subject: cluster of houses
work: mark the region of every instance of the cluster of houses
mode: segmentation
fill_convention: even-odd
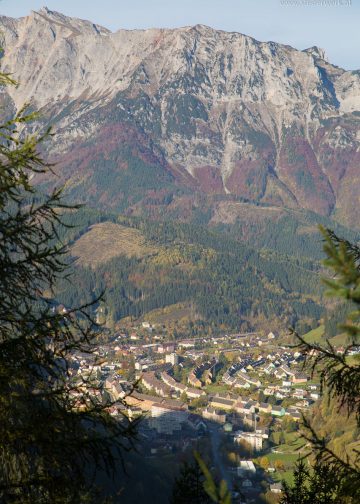
[[[291,407],[286,409],[280,405],[275,405],[265,402],[260,402],[229,393],[212,395],[208,396],[201,388],[190,387],[177,381],[166,371],[161,371],[159,380],[155,372],[144,372],[141,377],[141,382],[146,389],[155,393],[161,397],[176,398],[180,396],[192,399],[203,398],[207,406],[203,412],[205,418],[218,422],[226,422],[226,417],[223,412],[227,412],[232,411],[244,417],[246,423],[252,425],[254,414],[268,414],[274,417],[281,417],[288,415],[296,421],[301,419],[301,414],[299,409],[309,406],[312,401],[306,398],[307,394],[311,394],[314,401],[318,395],[318,392],[295,388],[293,391],[293,397],[299,400],[298,408]],[[234,372],[243,379],[251,380],[251,383],[257,387],[261,385],[260,381],[249,377],[241,362],[233,366],[233,369],[227,371],[227,376]],[[217,365],[216,361],[208,361],[196,367],[196,373],[202,376],[212,369]],[[278,386],[273,386],[270,394],[276,397]],[[313,384],[311,388],[317,388]],[[194,381],[188,380],[191,384]]]
[[[205,362],[196,366],[188,375],[188,381],[192,386],[200,388],[205,384],[206,385],[212,383],[213,378],[216,372],[216,370],[219,364],[215,357],[213,360]]]
[[[161,378],[166,385],[167,385],[178,394],[185,394],[189,398],[195,399],[206,395],[205,391],[195,388],[187,386],[177,381],[171,376],[166,372],[161,372]]]
[[[298,401],[292,408],[285,408],[265,402],[258,403],[236,396],[218,394],[208,397],[203,389],[204,385],[211,383],[218,370],[219,362],[215,357],[208,361],[197,363],[204,354],[201,350],[193,350],[194,339],[176,343],[171,342],[136,345],[136,348],[123,348],[120,335],[115,342],[117,356],[126,354],[135,356],[134,366],[144,388],[162,398],[169,398],[174,400],[179,397],[191,399],[203,398],[207,405],[203,410],[204,417],[221,422],[226,412],[232,410],[246,418],[257,413],[267,413],[275,417],[281,417],[288,414],[297,420],[301,417],[300,411],[319,398],[319,387],[308,383],[308,377],[301,372],[301,354],[279,347],[274,351],[271,346],[276,337],[275,333],[270,333],[266,338],[260,338],[253,334],[244,338],[243,334],[229,336],[210,338],[211,342],[215,341],[219,344],[232,338],[236,344],[240,343],[244,348],[239,357],[223,374],[222,381],[230,390],[241,389],[262,390],[265,396],[272,396],[277,400],[292,398]],[[127,387],[119,372],[125,363],[111,357],[111,345],[105,345],[98,350],[99,363],[94,366],[92,358],[84,354],[73,356],[73,372],[94,376],[103,382],[107,391],[115,400],[124,397]],[[192,354],[196,364],[188,373],[187,384],[176,381],[172,375],[171,369],[180,362],[176,349],[181,343],[188,360]],[[264,346],[270,344],[268,351],[256,352],[251,351],[252,346]]]
[[[229,393],[208,396],[203,389],[204,385],[211,383],[218,369],[219,361],[215,358],[195,365],[187,375],[187,384],[178,382],[172,375],[171,368],[179,363],[179,356],[176,352],[176,343],[159,343],[137,346],[135,366],[142,385],[150,394],[155,394],[159,398],[175,401],[171,406],[175,408],[184,403],[180,399],[194,399],[203,398],[205,405],[202,411],[203,418],[224,424],[230,411],[242,416],[244,425],[253,426],[255,416],[259,414],[268,414],[274,417],[281,417],[288,415],[298,421],[301,417],[301,410],[319,398],[319,387],[308,383],[308,377],[300,371],[302,357],[300,353],[293,352],[281,347],[274,351],[263,352],[255,357],[249,346],[250,342],[259,346],[260,339],[263,346],[276,338],[272,332],[267,338],[254,338],[253,334],[248,341],[241,335],[235,335],[235,342],[240,341],[246,348],[223,375],[222,380],[230,389],[243,389],[262,390],[265,396],[272,396],[279,400],[289,397],[299,401],[287,408],[267,402],[261,402]],[[82,374],[93,373],[104,382],[104,387],[114,400],[124,398],[130,388],[118,373],[121,366],[116,360],[112,361],[106,348],[99,348],[100,363],[94,366],[87,354],[74,356],[74,371]],[[197,362],[202,355],[202,351],[194,351],[190,345],[186,351],[187,359],[192,352]],[[222,342],[221,337],[215,340]],[[153,354],[159,356],[155,360]],[[131,354],[131,350],[124,349]],[[189,341],[184,339],[185,344]],[[161,416],[158,412],[157,417]]]
[[[193,432],[206,431],[208,426],[199,416],[190,412],[187,403],[177,400],[144,394],[134,391],[126,398],[129,416],[136,416],[136,414],[144,414],[149,427],[155,430],[158,434],[172,436],[178,434],[183,428],[190,428]]]
[[[249,496],[251,502],[255,502],[254,497],[256,495],[253,491],[257,488],[258,492],[261,492],[261,482],[259,485],[259,477],[257,468],[252,460],[241,460],[235,470],[236,474],[241,480],[241,492],[245,497]],[[269,488],[272,493],[278,494],[282,493],[282,484],[273,482],[272,478],[267,479],[270,483]],[[239,501],[242,502],[249,502],[247,501]],[[260,474],[260,478],[262,477]]]
[[[306,407],[319,398],[319,391],[316,385],[307,384],[309,380],[308,376],[299,370],[302,358],[301,354],[296,352],[293,354],[283,350],[283,352],[271,353],[265,356],[260,356],[255,359],[247,355],[243,357],[237,362],[233,363],[230,367],[224,374],[222,378],[223,383],[234,389],[238,389],[263,388],[263,391],[266,396],[274,396],[276,399],[281,400],[287,397],[292,397],[303,401],[302,407]],[[265,381],[268,381],[270,377],[279,383],[272,385],[264,385]],[[309,390],[297,386],[301,384]]]
[[[297,421],[301,419],[301,414],[297,408],[292,407],[286,408],[268,403],[263,403],[247,398],[243,398],[240,396],[233,396],[230,394],[220,394],[208,398],[208,406],[205,411],[208,418],[210,418],[216,421],[215,417],[219,410],[235,412],[243,418],[245,424],[253,425],[255,420],[256,414],[269,414],[275,417],[289,416]],[[226,417],[222,416],[220,417],[226,421]],[[215,415],[211,415],[215,410]]]
[[[311,382],[302,371],[302,355],[273,344],[277,335],[270,334],[261,338],[254,334],[207,338],[212,347],[206,351],[200,346],[207,342],[205,338],[184,340],[176,342],[161,342],[142,344],[134,339],[134,345],[121,336],[110,344],[98,346],[96,365],[91,356],[84,354],[74,355],[71,372],[76,376],[80,374],[93,377],[103,384],[103,389],[114,401],[121,400],[118,405],[111,406],[110,413],[115,416],[125,412],[130,419],[144,414],[145,420],[141,424],[146,425],[152,437],[152,448],[162,439],[162,447],[167,443],[173,446],[203,432],[219,429],[228,434],[234,443],[247,443],[256,453],[264,450],[264,442],[269,436],[269,430],[258,428],[259,420],[266,420],[265,415],[276,420],[288,417],[296,421],[301,419],[303,410],[319,398],[319,386]],[[221,366],[218,359],[219,352],[238,352],[239,357],[227,368],[221,379],[221,387],[227,389],[225,393],[211,393],[216,387],[203,388],[213,382]],[[145,394],[133,389],[120,371],[130,362]],[[250,489],[252,479],[251,474],[257,471],[252,461],[242,461],[237,471],[247,475],[244,480]],[[181,383],[174,378],[173,366],[188,370],[185,383]],[[291,398],[286,404],[292,406],[282,407],[282,400],[286,398]],[[276,493],[282,491],[274,484],[272,490]],[[204,357],[212,353],[214,358]],[[196,407],[196,414],[190,409]]]
[[[189,387],[177,381],[165,371],[160,373],[161,380],[157,379],[155,372],[146,372],[142,374],[141,378],[141,382],[146,389],[155,391],[155,393],[162,397],[177,397],[184,393],[189,398],[195,399],[206,395],[205,392],[196,388]]]

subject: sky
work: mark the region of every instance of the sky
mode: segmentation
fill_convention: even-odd
[[[12,17],[26,16],[32,10],[37,10],[45,5],[50,9],[71,16],[89,20],[115,31],[122,28],[131,29],[157,27],[171,28],[199,24],[204,24],[218,29],[243,33],[262,41],[273,41],[288,44],[299,49],[303,49],[316,45],[324,49],[330,62],[346,69],[360,69],[360,0],[99,0],[0,0],[0,14]]]

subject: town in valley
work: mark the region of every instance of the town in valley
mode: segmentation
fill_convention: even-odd
[[[216,478],[225,480],[231,490],[234,502],[256,502],[260,494],[270,495],[275,503],[282,493],[281,481],[291,476],[294,463],[309,452],[309,447],[299,432],[299,423],[321,397],[320,379],[309,372],[304,364],[304,357],[295,345],[282,343],[289,338],[275,331],[254,332],[175,339],[160,325],[145,321],[125,329],[102,333],[94,354],[73,354],[71,373],[76,381],[76,376],[87,376],[101,384],[103,392],[112,403],[109,412],[116,418],[140,419],[138,426],[141,442],[138,447],[143,457],[150,460],[164,461],[164,466],[178,467],[182,460],[191,459],[195,449],[209,462]],[[338,347],[339,354],[344,350]]]

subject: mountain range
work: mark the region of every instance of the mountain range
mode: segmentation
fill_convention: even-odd
[[[251,219],[262,208],[267,219],[286,212],[310,211],[358,229],[357,209],[360,193],[360,71],[344,71],[328,62],[322,49],[314,47],[302,51],[273,42],[260,42],[246,35],[215,30],[203,25],[172,29],[120,30],[114,33],[92,22],[71,18],[45,8],[19,19],[0,17],[1,69],[14,75],[20,86],[1,90],[1,102],[7,114],[19,109],[27,102],[41,113],[41,120],[33,127],[53,125],[55,136],[43,147],[49,158],[57,163],[57,179],[40,181],[46,184],[64,182],[71,197],[99,208],[160,219],[166,217],[189,221],[200,219],[208,224],[233,223],[243,218],[244,214]]]
[[[27,105],[41,114],[31,123],[23,126],[25,133],[46,131],[50,125],[54,135],[46,138],[41,146],[43,156],[55,164],[55,174],[37,175],[34,181],[43,191],[64,184],[69,201],[86,203],[86,210],[78,216],[68,215],[76,230],[66,232],[63,238],[70,241],[72,254],[76,259],[76,281],[59,286],[58,300],[66,306],[74,306],[106,289],[108,322],[112,326],[125,317],[160,317],[185,320],[185,333],[209,327],[254,329],[274,323],[276,327],[314,327],[327,311],[320,287],[322,249],[318,223],[355,242],[359,239],[358,205],[360,194],[360,71],[346,71],[327,62],[324,50],[314,47],[302,51],[273,42],[260,42],[248,36],[216,30],[202,25],[173,29],[121,30],[113,33],[101,26],[44,9],[19,19],[0,17],[1,71],[10,73],[20,85],[0,89],[0,103],[4,120]]]

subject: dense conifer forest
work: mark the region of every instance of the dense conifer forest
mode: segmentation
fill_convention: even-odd
[[[94,298],[105,290],[107,320],[114,322],[128,316],[139,318],[152,310],[183,302],[192,302],[194,307],[194,316],[199,326],[210,325],[223,328],[248,330],[256,327],[258,321],[264,319],[281,320],[283,325],[297,326],[298,322],[312,326],[324,315],[324,308],[319,280],[321,265],[317,258],[311,258],[312,247],[311,242],[306,255],[285,254],[286,250],[290,251],[290,239],[283,237],[284,253],[275,253],[274,249],[254,246],[242,240],[240,232],[228,233],[223,230],[206,228],[195,224],[152,221],[148,219],[107,214],[85,208],[77,214],[68,213],[68,222],[71,226],[61,238],[74,244],[97,223],[117,223],[124,227],[139,231],[150,252],[134,255],[115,254],[109,261],[92,265],[85,264],[81,257],[76,258],[73,268],[74,280],[70,283],[65,280],[59,283],[56,296],[58,301],[68,307],[87,300],[90,294]],[[266,244],[266,235],[261,240]]]

